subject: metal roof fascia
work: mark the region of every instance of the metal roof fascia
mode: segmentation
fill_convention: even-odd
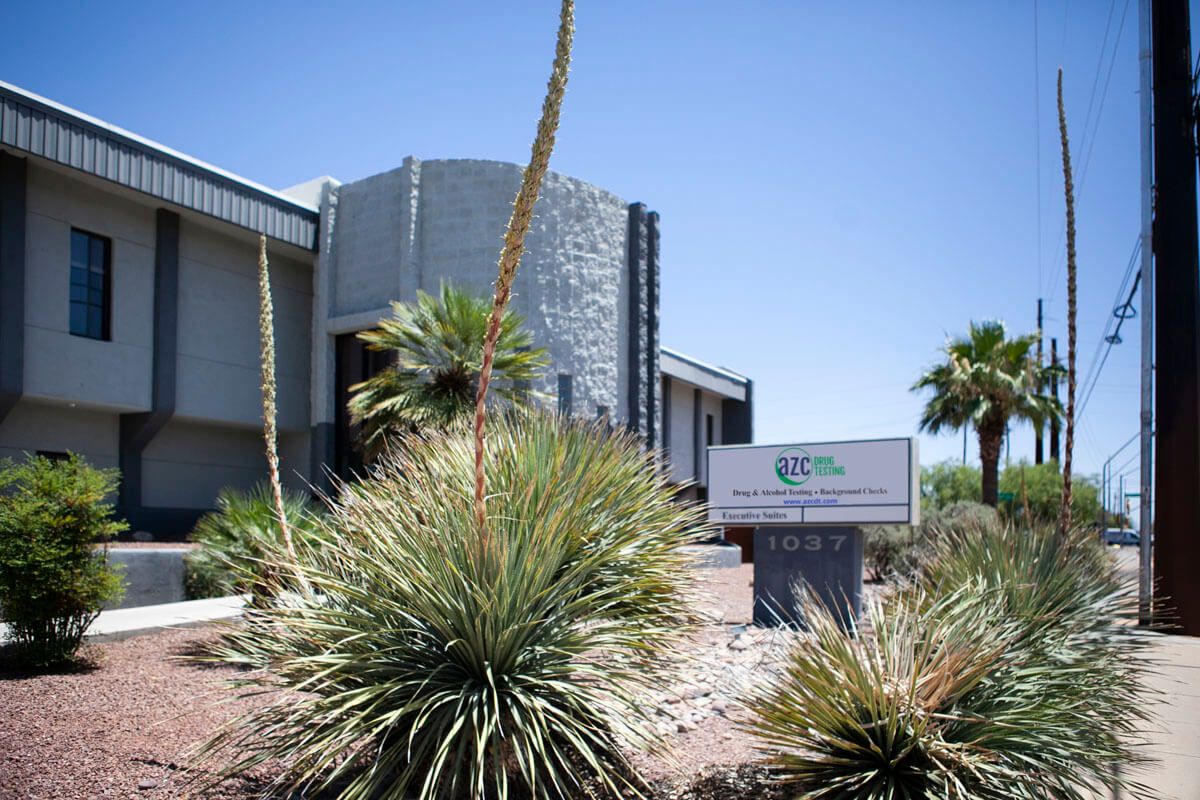
[[[125,187],[244,228],[266,233],[274,238],[311,250],[316,246],[319,210],[281,193],[0,80],[0,143],[111,181]],[[28,120],[22,120],[21,106],[27,108]],[[95,137],[110,145],[102,149]],[[223,188],[232,194],[219,193]],[[140,154],[142,159],[129,157]]]

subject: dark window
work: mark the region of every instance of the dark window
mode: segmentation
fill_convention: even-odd
[[[661,424],[662,428],[661,441],[661,445],[664,452],[669,452],[671,443],[671,409],[672,405],[671,386],[670,380],[664,375],[661,380]]]
[[[102,340],[110,340],[111,264],[111,239],[75,229],[71,230],[70,291],[70,334]]]
[[[705,446],[709,447],[714,445],[714,416],[711,414],[706,414]]]
[[[62,451],[51,451],[37,450],[36,455],[51,461],[60,462],[64,462],[69,460],[69,453]]]
[[[335,387],[336,391],[334,473],[343,479],[349,480],[362,471],[364,463],[359,443],[359,426],[352,424],[347,406],[352,396],[350,387],[367,380],[395,364],[395,352],[370,350],[359,338],[357,333],[348,333],[337,336],[335,340]]]
[[[558,376],[558,410],[560,415],[569,416],[572,414],[573,399],[573,376],[570,374],[560,373]]]

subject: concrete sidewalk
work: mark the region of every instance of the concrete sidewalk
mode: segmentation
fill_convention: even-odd
[[[170,628],[188,627],[239,616],[246,601],[246,596],[231,596],[216,598],[168,603],[103,611],[88,630],[87,637],[90,642],[112,641]]]
[[[190,627],[216,621],[239,617],[249,595],[244,595],[177,602],[102,611],[87,631],[86,638],[89,642],[113,641],[173,628]],[[0,623],[0,643],[6,639],[6,626]]]
[[[1200,800],[1200,638],[1162,635],[1155,638],[1149,655],[1158,663],[1158,669],[1147,678],[1149,685],[1163,694],[1163,702],[1155,708],[1155,724],[1150,736],[1149,754],[1158,760],[1147,773],[1134,776],[1152,788],[1156,797],[1165,800]]]

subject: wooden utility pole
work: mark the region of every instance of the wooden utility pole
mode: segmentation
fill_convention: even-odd
[[[1153,229],[1156,282],[1156,433],[1154,573],[1156,580],[1155,606],[1170,609],[1181,633],[1200,636],[1200,581],[1195,577],[1200,565],[1200,331],[1200,282],[1198,253],[1195,129],[1193,115],[1189,6],[1187,0],[1153,0],[1152,9],[1153,134],[1156,199]]]

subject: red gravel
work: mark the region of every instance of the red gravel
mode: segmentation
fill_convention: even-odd
[[[183,663],[175,657],[192,651],[213,633],[194,629],[173,631],[85,647],[83,654],[92,666],[68,673],[24,677],[0,674],[0,799],[63,800],[78,798],[172,797],[181,795],[179,765],[185,762],[186,750],[250,706],[240,700],[216,706],[216,698],[229,699],[221,684],[233,671]],[[209,797],[251,797],[248,786],[205,794]]]
[[[187,795],[181,765],[188,763],[187,752],[222,724],[247,711],[253,700],[233,700],[222,684],[234,671],[186,663],[179,658],[213,637],[212,630],[194,629],[173,631],[85,647],[84,654],[93,667],[70,673],[26,677],[0,674],[0,799],[69,800],[76,798],[161,798]],[[735,766],[753,761],[752,742],[728,717],[704,719],[693,731],[675,736],[677,763],[638,756],[638,764],[652,780],[683,783],[715,765]],[[710,611],[725,615],[701,632],[700,639],[715,644],[728,640],[727,626],[748,622],[751,608],[751,565],[703,572],[712,595]],[[231,799],[255,797],[262,785],[246,779],[205,793],[204,797]],[[707,791],[670,796],[704,797],[718,796]],[[728,714],[736,718],[743,712],[731,705]]]

